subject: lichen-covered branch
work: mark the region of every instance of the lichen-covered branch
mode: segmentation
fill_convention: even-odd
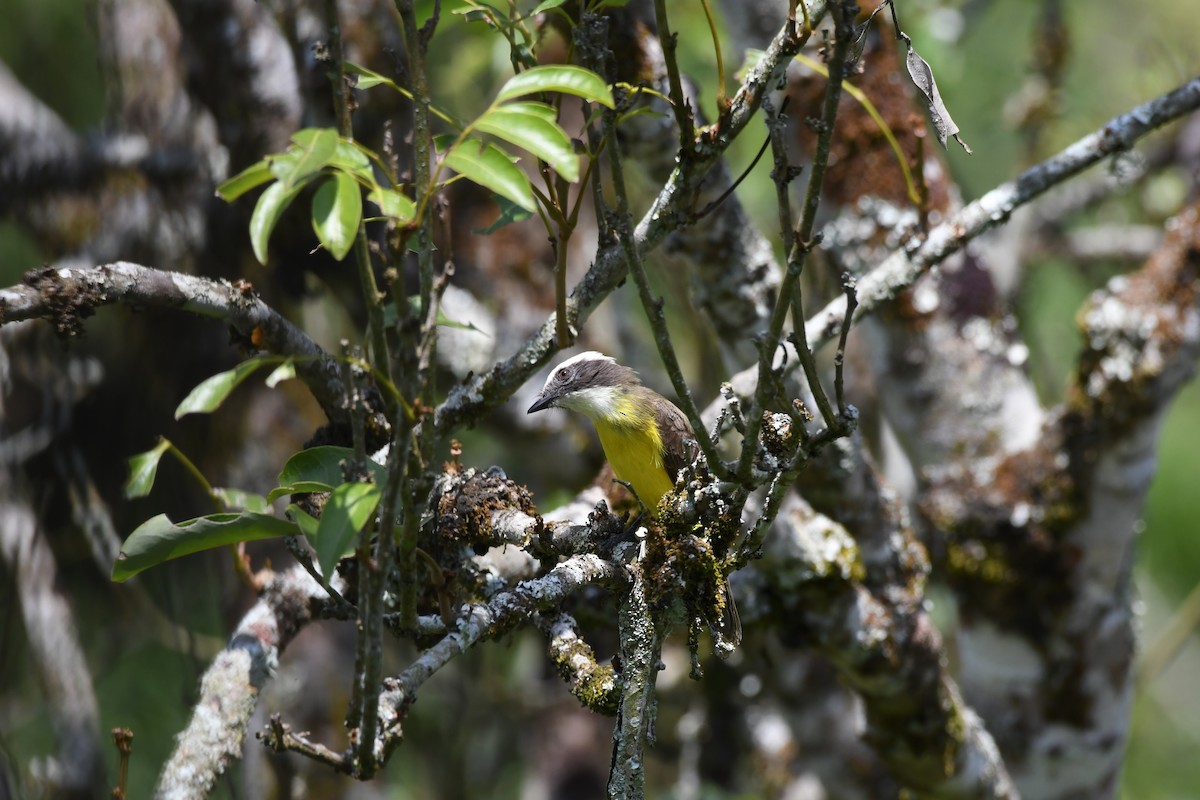
[[[1158,128],[1200,107],[1200,78],[1196,78],[1115,118],[1057,154],[987,193],[932,229],[926,236],[897,251],[859,280],[856,319],[873,312],[912,285],[918,277],[984,232],[1005,222],[1013,212],[1052,187],[1060,184],[1107,157],[1126,151],[1139,139]],[[808,319],[806,326],[809,340],[813,347],[836,338],[846,310],[845,297],[839,297]]]
[[[0,289],[0,325],[32,318],[49,320],[61,335],[77,335],[83,330],[83,321],[103,305],[119,304],[134,308],[154,308],[187,312],[228,322],[246,343],[276,354],[294,357],[297,373],[313,393],[332,422],[349,425],[349,417],[342,403],[343,389],[338,363],[308,336],[264,303],[250,285],[160,270],[124,261],[92,267],[50,267],[26,273],[22,284]],[[377,432],[388,428],[380,413],[368,416],[368,427]]]
[[[198,800],[207,797],[230,763],[240,758],[245,737],[262,688],[276,670],[280,652],[314,615],[314,603],[320,602],[321,588],[298,566],[284,572],[267,575],[263,583],[263,592],[255,606],[242,618],[224,651],[217,656],[202,678],[199,698],[194,707],[191,720],[179,737],[176,749],[162,770],[154,796],[166,800]]]
[[[831,660],[844,680],[864,699],[867,715],[866,738],[897,779],[909,788],[931,796],[961,798],[1018,798],[995,745],[977,715],[963,702],[946,665],[941,638],[923,608],[923,580],[871,586],[870,567],[847,529],[798,500],[790,500],[778,517],[761,564],[775,595],[783,640],[812,646]],[[890,560],[904,560],[912,555],[894,548]],[[887,531],[876,531],[874,537],[888,536]]]
[[[618,621],[620,633],[620,666],[619,681],[620,699],[617,728],[614,734],[614,750],[608,786],[608,797],[612,800],[642,800],[645,792],[645,767],[647,753],[655,738],[655,723],[657,712],[655,690],[660,654],[665,633],[656,622],[654,613],[648,602],[646,581],[639,564],[629,567],[631,586],[620,602]]]
[[[971,470],[935,473],[920,505],[925,522],[943,535],[947,574],[969,615],[957,642],[965,689],[1005,746],[1015,779],[1031,797],[1113,796],[1117,785],[1129,719],[1135,639],[1131,580],[1132,550],[1156,458],[1161,419],[1176,392],[1194,374],[1200,351],[1200,260],[1200,208],[1194,204],[1170,223],[1164,243],[1139,272],[1113,279],[1106,290],[1095,293],[1081,317],[1085,344],[1065,404],[1047,421],[1035,444],[1000,459],[980,462]],[[1049,761],[1068,757],[1075,769],[1050,770]]]
[[[382,727],[378,749],[381,754],[387,754],[398,744],[403,720],[424,682],[455,658],[485,640],[495,638],[532,619],[535,612],[549,610],[585,586],[599,583],[615,590],[626,585],[627,579],[624,569],[591,553],[566,559],[540,578],[523,582],[510,591],[500,593],[485,604],[471,606],[458,618],[455,629],[423,654],[398,676],[386,679],[379,703],[379,717]]]

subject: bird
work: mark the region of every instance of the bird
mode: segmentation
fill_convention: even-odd
[[[629,486],[650,517],[656,517],[661,499],[673,489],[678,472],[692,462],[696,451],[695,434],[685,414],[670,400],[644,385],[634,370],[597,351],[586,351],[564,361],[550,373],[537,399],[528,409],[529,415],[555,406],[583,414],[591,420],[599,436],[602,447],[615,476]],[[735,645],[741,640],[741,627],[727,579],[724,583],[728,621]]]
[[[645,509],[654,515],[661,500],[674,486],[677,473],[693,459],[694,433],[685,415],[674,403],[642,384],[636,371],[597,351],[587,351],[564,361],[550,374],[537,400],[527,411],[532,413],[553,407],[565,408],[585,415],[593,422],[605,454],[617,478],[628,484]]]

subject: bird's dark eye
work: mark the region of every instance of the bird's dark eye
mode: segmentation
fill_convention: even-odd
[[[569,374],[569,369],[564,367],[559,369],[557,373],[557,378],[561,380],[565,380]]]

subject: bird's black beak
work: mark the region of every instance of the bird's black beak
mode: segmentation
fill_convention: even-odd
[[[553,395],[547,395],[541,397],[528,409],[527,414],[529,414],[549,408],[553,406],[557,398]]]

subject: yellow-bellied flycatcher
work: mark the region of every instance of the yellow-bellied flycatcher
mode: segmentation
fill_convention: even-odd
[[[635,371],[598,352],[588,351],[564,361],[549,376],[538,399],[526,412],[531,413],[553,407],[561,407],[582,413],[591,419],[598,433],[605,454],[617,478],[628,483],[639,500],[651,515],[656,515],[660,501],[674,486],[679,470],[688,465],[693,458],[694,432],[684,413],[665,397],[642,385]],[[727,580],[724,586],[734,645],[741,639],[740,623]]]

